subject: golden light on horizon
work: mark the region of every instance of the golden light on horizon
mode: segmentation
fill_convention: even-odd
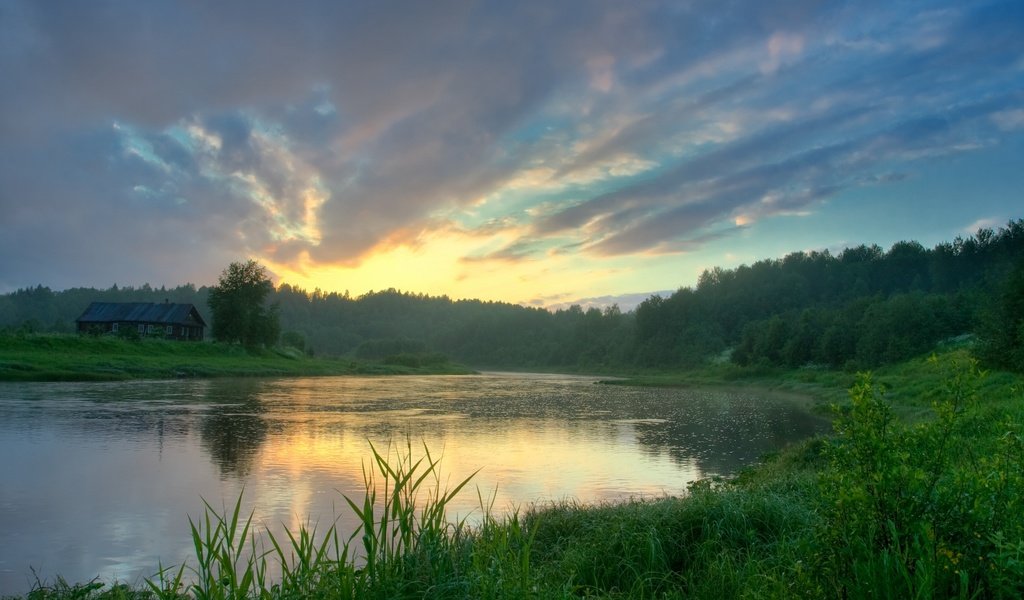
[[[276,277],[276,285],[287,284],[311,292],[316,289],[328,292],[347,292],[356,297],[371,291],[391,289],[459,299],[473,299],[527,303],[558,294],[599,295],[608,293],[602,286],[612,271],[601,261],[594,261],[593,267],[580,269],[581,257],[547,253],[542,259],[520,258],[476,260],[464,258],[479,254],[482,247],[501,247],[510,241],[503,236],[486,239],[440,230],[421,234],[411,243],[383,244],[355,264],[316,264],[306,253],[294,264],[278,262],[266,257],[260,259]]]
[[[354,265],[334,264],[315,264],[306,257],[296,266],[264,259],[268,268],[277,275],[277,285],[287,284],[304,289],[309,292],[318,289],[327,292],[349,292],[355,297],[369,292],[395,288],[404,291],[434,295],[459,295],[458,290],[468,286],[455,285],[466,276],[458,258],[457,245],[445,240],[435,240],[427,247],[398,246],[375,251]]]

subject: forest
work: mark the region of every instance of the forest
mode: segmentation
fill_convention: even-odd
[[[422,295],[390,289],[352,297],[347,293],[309,291],[284,284],[271,291],[267,302],[276,306],[282,332],[281,343],[315,355],[378,358],[402,354],[442,354],[471,366],[528,369],[672,369],[730,360],[738,365],[802,367],[824,366],[858,370],[893,363],[924,352],[945,341],[977,339],[977,352],[991,364],[1024,370],[1024,221],[1018,218],[997,229],[987,229],[927,248],[915,241],[900,241],[886,250],[876,245],[857,245],[833,254],[827,251],[797,252],[732,269],[715,268],[704,272],[694,287],[682,287],[667,297],[652,296],[628,313],[613,305],[603,309],[575,307],[554,311],[506,303]],[[0,330],[11,332],[72,332],[75,319],[90,302],[185,302],[195,304],[210,324],[209,287],[190,284],[158,289],[147,284],[140,287],[80,288],[56,291],[40,285],[0,296]]]

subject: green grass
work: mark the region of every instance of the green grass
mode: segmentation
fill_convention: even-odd
[[[355,532],[301,528],[283,540],[251,534],[251,517],[240,514],[241,499],[231,512],[219,513],[208,506],[204,516],[191,522],[196,557],[186,564],[164,569],[141,588],[99,584],[38,583],[28,598],[866,598],[1020,598],[1024,587],[1024,377],[1003,373],[985,373],[960,349],[931,360],[912,361],[855,379],[846,398],[835,406],[836,435],[809,441],[771,456],[733,479],[696,482],[685,497],[591,505],[563,501],[496,516],[482,500],[478,525],[449,521],[444,509],[455,493],[465,493],[469,479],[446,489],[436,461],[425,448],[417,457],[410,446],[373,453],[364,469],[365,497],[345,500],[362,524]],[[790,372],[775,382],[784,388],[803,377]],[[268,564],[281,564],[281,576],[270,580]]]
[[[832,405],[847,402],[848,391],[857,381],[858,373],[849,371],[816,367],[804,367],[795,369],[767,366],[740,366],[730,363],[717,363],[683,371],[668,372],[662,371],[644,372],[601,382],[610,385],[624,385],[648,387],[713,388],[753,389],[797,394],[807,397],[822,411],[829,411]],[[873,372],[873,379],[893,400],[895,410],[903,417],[913,421],[930,418],[933,401],[942,393],[945,371],[936,367],[925,356],[911,360],[881,367]],[[1005,372],[993,371],[979,381],[979,393],[986,396],[1002,397],[1008,388],[1019,384],[1019,376]],[[942,351],[937,355],[947,361],[969,356],[969,349],[960,347]]]
[[[291,349],[279,349],[250,351],[238,345],[186,342],[152,339],[133,341],[107,336],[89,336],[33,334],[24,335],[0,334],[0,381],[101,381],[135,379],[204,378],[216,377],[341,375],[454,374],[471,372],[466,368],[447,362],[434,361],[427,364],[387,364],[383,362],[308,357]]]

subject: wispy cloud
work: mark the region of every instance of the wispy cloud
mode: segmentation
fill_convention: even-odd
[[[719,2],[476,3],[453,0],[394,7],[379,2],[213,3],[148,2],[44,3],[15,0],[0,4],[0,70],[6,77],[0,100],[0,290],[30,284],[35,277],[58,286],[147,279],[210,281],[226,262],[248,254],[303,273],[334,267],[352,268],[399,247],[422,252],[441,238],[457,240],[461,255],[442,257],[457,270],[559,259],[559,268],[584,269],[614,257],[690,255],[777,217],[815,215],[852,190],[908,184],[935,162],[1011,145],[1024,134],[1024,9],[1018,1],[825,4],[803,0],[726,6]]]

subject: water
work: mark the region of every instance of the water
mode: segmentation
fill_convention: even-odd
[[[45,581],[60,575],[70,581],[115,580],[137,583],[156,572],[157,564],[174,565],[191,556],[188,519],[203,514],[203,498],[216,507],[232,505],[244,488],[243,506],[255,512],[257,524],[275,531],[311,522],[328,523],[337,518],[345,536],[354,526],[341,494],[362,498],[362,468],[372,443],[381,449],[410,439],[417,454],[425,444],[454,483],[481,469],[451,509],[472,519],[480,513],[477,489],[498,510],[569,498],[587,502],[682,494],[690,481],[712,475],[727,475],[790,442],[827,430],[827,423],[794,399],[751,392],[704,391],[597,385],[591,377],[491,373],[477,376],[308,378],[98,383],[0,384],[0,594],[25,593],[35,580],[32,569]]]

